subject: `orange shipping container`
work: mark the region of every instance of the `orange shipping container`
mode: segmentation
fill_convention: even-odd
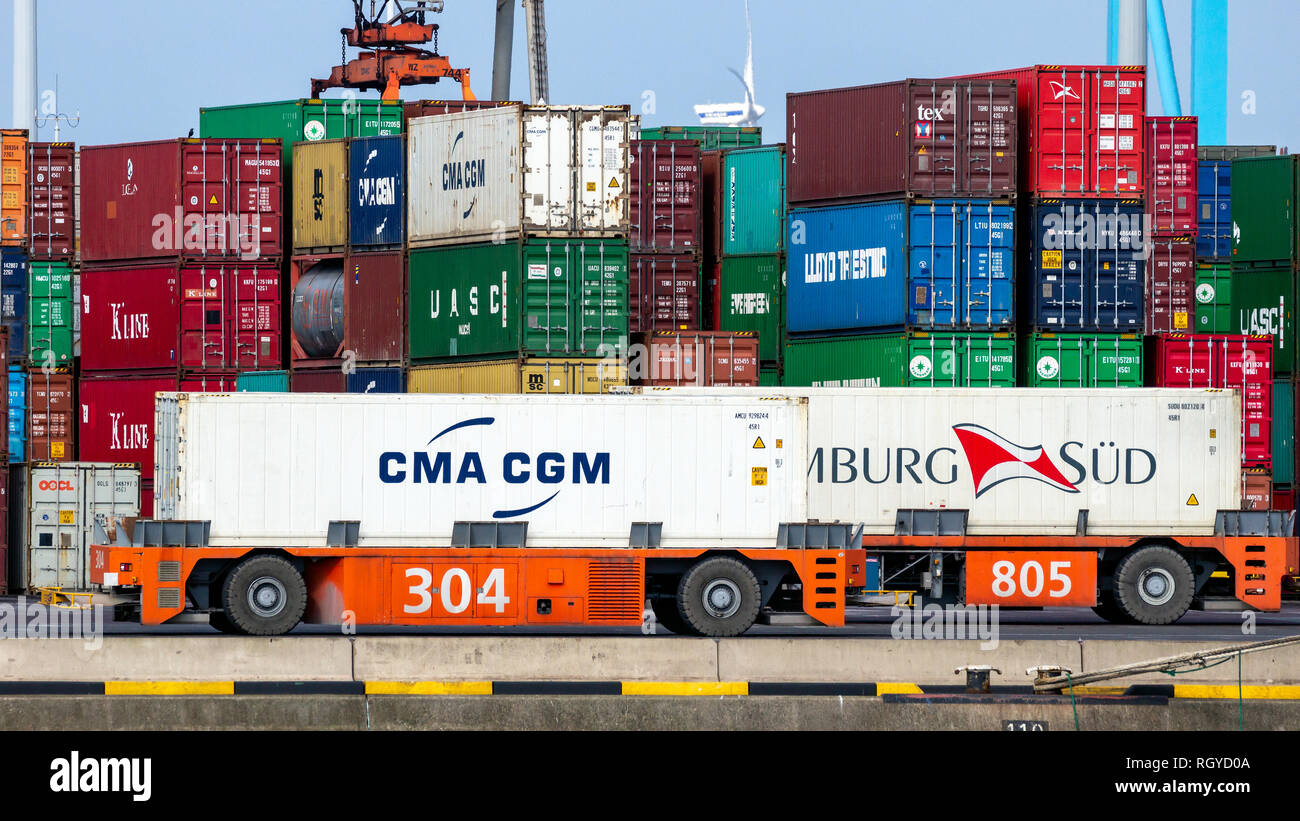
[[[1242,477],[1243,497],[1242,510],[1272,510],[1272,491],[1271,475],[1265,471],[1248,470],[1243,472]]]
[[[26,130],[0,129],[0,244],[26,246],[28,237],[26,219],[27,202],[28,136]]]

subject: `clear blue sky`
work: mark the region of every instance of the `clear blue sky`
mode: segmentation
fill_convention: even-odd
[[[182,136],[196,124],[199,106],[308,96],[310,77],[323,76],[341,55],[338,29],[352,22],[349,0],[38,0],[39,89],[52,88],[59,73],[62,110],[81,112],[81,127],[63,131],[63,138],[89,144]],[[767,112],[762,122],[768,142],[784,138],[784,94],[793,91],[1047,63],[1092,63],[1105,61],[1105,1],[1005,0],[930,0],[924,3],[835,0],[752,0],[757,93]],[[743,0],[553,0],[547,3],[550,75],[553,102],[631,104],[640,111],[644,92],[654,91],[657,112],[644,117],[645,125],[694,123],[692,103],[740,100],[740,85],[725,69],[743,66],[745,42]],[[1233,143],[1272,143],[1300,148],[1300,110],[1294,89],[1300,72],[1300,7],[1292,0],[1231,0],[1230,11],[1228,140]],[[495,0],[446,0],[439,45],[456,65],[472,69],[474,90],[482,97],[490,96]],[[1184,107],[1189,100],[1190,0],[1165,0]],[[523,13],[517,12],[512,97],[528,98],[528,79],[524,56]],[[459,96],[456,84],[446,81],[405,95],[435,98]],[[12,43],[12,1],[0,2],[0,44]],[[7,123],[11,110],[11,74],[0,86],[0,117]],[[1255,92],[1256,114],[1243,115],[1239,100],[1244,89]],[[1153,71],[1150,108],[1161,111]]]

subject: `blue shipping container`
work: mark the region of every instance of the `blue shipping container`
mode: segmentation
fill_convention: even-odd
[[[26,421],[27,417],[27,372],[19,366],[10,366],[8,370],[8,449],[10,462],[25,462]]]
[[[1198,258],[1227,258],[1231,257],[1232,233],[1231,206],[1231,161],[1200,161],[1198,169],[1198,229],[1196,254]]]
[[[1014,207],[985,199],[944,199],[906,205],[902,200],[791,211],[787,284],[787,324],[791,333],[823,332],[868,329],[1002,329],[1014,324]]]
[[[350,243],[355,248],[399,247],[404,241],[404,166],[405,152],[403,135],[354,138],[349,145],[349,168],[351,192],[349,215]]]
[[[9,358],[22,358],[26,356],[25,330],[28,299],[28,261],[25,253],[17,249],[3,248],[0,252],[0,322],[10,328],[9,345]]]
[[[1040,199],[1032,214],[1030,260],[1024,285],[1027,290],[1027,304],[1033,307],[1032,329],[1043,331],[1098,333],[1140,333],[1143,328],[1143,296],[1146,252],[1143,239],[1143,206],[1141,200],[1118,200]]]
[[[346,392],[351,393],[405,393],[405,380],[404,371],[401,367],[385,368],[373,367],[369,368],[361,367],[346,375]]]

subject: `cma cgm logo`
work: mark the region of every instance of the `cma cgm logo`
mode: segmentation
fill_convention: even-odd
[[[954,426],[953,430],[971,473],[971,479],[976,499],[995,487],[1011,480],[1024,479],[1040,482],[1064,493],[1079,493],[1080,485],[1090,480],[1106,485],[1114,484],[1139,485],[1152,481],[1158,466],[1153,452],[1137,447],[1120,448],[1111,440],[1090,448],[1084,442],[1068,441],[1062,444],[1054,461],[1042,445],[1026,446],[1014,443],[982,425],[965,423]],[[903,483],[951,485],[959,479],[958,449],[951,447],[939,447],[926,452],[918,448],[901,447],[885,449],[832,447],[828,459],[822,447],[814,451],[808,472],[816,481],[840,484],[861,480],[872,484]]]
[[[492,426],[496,421],[494,417],[478,417],[454,423],[430,439],[424,450],[411,453],[388,451],[380,454],[378,467],[380,481],[389,484],[487,484],[498,476],[508,485],[525,485],[535,482],[542,486],[540,493],[564,484],[609,484],[611,468],[609,452],[563,454],[552,450],[533,454],[522,451],[512,451],[504,454],[499,465],[486,463],[478,451],[431,451],[430,446],[443,437],[465,428]],[[561,488],[557,487],[540,501],[526,507],[493,511],[493,518],[512,518],[533,512],[550,502],[559,494]]]
[[[397,181],[394,175],[386,175],[374,176],[370,174],[369,164],[378,157],[378,150],[372,149],[367,156],[360,175],[357,180],[357,201],[360,206],[393,206],[397,204]]]
[[[462,144],[464,132],[460,131],[457,135],[449,152],[449,161],[442,166],[442,186],[444,191],[456,191],[479,188],[487,184],[485,158],[456,160],[457,148]],[[462,219],[468,219],[477,201],[476,195],[471,201],[468,208],[462,213]]]

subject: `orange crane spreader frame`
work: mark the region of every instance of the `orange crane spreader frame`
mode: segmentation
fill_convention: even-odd
[[[439,25],[425,23],[425,13],[442,11],[442,3],[417,0],[415,7],[403,8],[400,0],[388,0],[395,8],[394,16],[387,20],[377,20],[373,1],[369,18],[362,12],[362,0],[354,0],[355,26],[339,30],[344,38],[344,62],[332,68],[328,78],[311,80],[311,96],[316,99],[326,88],[344,88],[381,91],[384,101],[398,101],[401,86],[431,84],[445,78],[457,81],[461,87],[463,100],[476,100],[470,85],[470,70],[453,68],[447,57],[438,54],[437,37]],[[346,46],[368,49],[350,61],[346,60]],[[431,42],[433,46],[432,52],[417,47]]]

